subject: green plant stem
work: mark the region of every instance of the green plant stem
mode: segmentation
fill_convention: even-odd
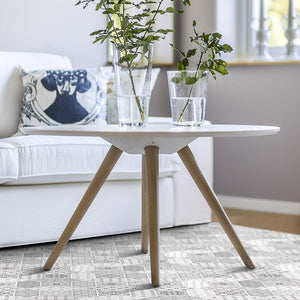
[[[178,122],[183,122],[183,121],[182,117],[190,102],[191,102],[190,98],[194,85],[191,85],[191,87],[189,93],[188,98],[185,104],[184,108],[183,108],[178,120]],[[202,61],[203,55],[203,53],[201,53],[198,64],[197,65],[196,71],[194,76],[196,76],[200,67]]]
[[[143,122],[145,122],[145,113],[143,109],[141,104],[141,100],[137,95],[134,82],[132,74],[131,66],[129,67],[128,68],[129,76],[131,81],[132,87],[135,97],[136,103],[138,107],[142,121]]]
[[[131,66],[127,61],[128,70],[131,83],[133,92],[135,96],[136,103],[138,107],[141,117],[141,118],[144,123],[145,119],[145,113],[143,109],[141,104],[141,100],[138,96],[136,92],[135,86],[132,74]],[[161,6],[164,1],[165,0],[160,0],[155,13],[152,19],[155,19]],[[148,28],[145,32],[143,38],[142,36],[142,40],[144,40],[149,29],[150,29],[151,23],[150,25],[149,23]],[[138,50],[138,48],[137,47],[135,54],[137,54]],[[123,6],[123,13],[125,9]],[[126,53],[127,55],[127,52]]]
[[[133,78],[132,73],[131,66],[127,60],[127,65],[132,88],[135,98],[140,114],[142,122],[146,121],[145,120],[145,114],[142,107],[140,98],[137,95]],[[126,42],[122,42],[119,36],[117,36],[117,38],[119,41],[119,43],[124,45],[125,52],[126,56],[128,54],[126,46]],[[113,21],[112,20],[110,15],[108,13],[108,17],[113,26],[115,31],[116,31],[116,28]],[[123,15],[125,11],[125,7],[123,3],[123,13],[122,11]],[[104,3],[104,8],[107,9],[107,8]]]
[[[165,0],[160,0],[159,4],[158,5],[155,13],[152,18],[152,20],[156,20],[155,19],[161,6],[164,1]],[[149,32],[149,31],[151,27],[151,23],[149,23],[148,27],[143,36],[141,40],[144,40],[146,36],[147,32]]]
[[[133,92],[135,97],[136,103],[139,110],[142,122],[146,121],[145,120],[145,113],[143,109],[141,104],[141,100],[137,95],[136,89],[135,88],[135,84],[133,78],[131,66],[131,65],[127,60],[127,65],[130,79],[132,87]],[[125,4],[123,4],[123,9],[122,14],[123,12],[123,19],[125,16]],[[124,44],[124,48],[127,50],[125,43]],[[125,52],[127,56],[127,51]],[[138,50],[137,48],[136,52],[137,54],[137,50]]]
[[[183,121],[182,117],[189,104],[191,100],[190,99],[190,94],[191,96],[193,86],[192,86],[189,93],[188,98],[183,109],[182,110],[178,120],[178,122],[183,122]]]

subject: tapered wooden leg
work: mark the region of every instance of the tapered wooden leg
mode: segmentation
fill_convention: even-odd
[[[45,270],[50,270],[60,254],[66,244],[69,240],[75,230],[85,214],[91,204],[110,173],[112,169],[122,153],[122,151],[114,146],[111,147],[100,167],[94,177],[92,181],[79,204],[61,236],[58,241],[55,247],[43,268]]]
[[[158,177],[159,173],[158,168],[158,159],[159,151],[158,147],[154,146],[148,146],[145,148],[146,162],[146,169],[147,191],[148,197],[147,195],[149,214],[149,228],[150,248],[151,274],[152,284],[154,287],[159,286],[159,227],[158,204]]]
[[[216,216],[221,225],[237,251],[247,268],[251,269],[255,268],[255,267],[234,230],[230,221],[217,197],[202,173],[200,169],[197,165],[196,161],[189,147],[187,146],[177,152],[189,172],[194,180],[196,184],[202,193],[208,204]]]
[[[142,253],[148,253],[148,247],[149,233],[148,212],[147,190],[146,173],[146,159],[145,155],[142,155],[142,205],[141,232],[141,249]]]

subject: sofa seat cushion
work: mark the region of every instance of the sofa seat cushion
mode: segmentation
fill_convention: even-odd
[[[10,144],[4,142],[0,142],[0,184],[5,183],[11,180],[15,180],[17,178],[18,174],[18,152],[16,148]]]
[[[18,176],[11,179],[5,183],[10,185],[33,184],[59,183],[66,182],[79,182],[90,181],[100,165],[111,145],[99,137],[59,136],[39,136],[29,135],[27,136],[16,136],[0,140],[8,144],[17,151],[17,156],[14,162],[17,161],[18,169]],[[132,180],[141,178],[141,155],[130,155],[124,152],[109,176],[108,180]],[[160,176],[170,176],[179,169],[179,163],[177,155],[160,155]]]

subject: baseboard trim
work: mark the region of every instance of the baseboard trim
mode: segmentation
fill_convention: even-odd
[[[263,199],[251,198],[235,196],[217,195],[224,208],[229,208],[247,210],[267,212],[274,213],[286,214],[295,215],[300,215],[300,203],[295,202],[275,200]]]

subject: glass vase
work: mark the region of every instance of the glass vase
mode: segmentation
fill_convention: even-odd
[[[167,73],[172,119],[172,124],[176,126],[200,126],[204,125],[207,92],[208,74],[207,72],[195,71],[168,71]]]
[[[119,125],[124,126],[144,126],[148,121],[149,104],[151,95],[151,75],[152,65],[153,45],[151,44],[138,48],[129,49],[123,45],[114,44],[114,53],[113,58],[114,62],[115,78],[117,98],[118,114]],[[130,58],[130,61],[129,61],[125,58]],[[132,61],[131,58],[135,58]]]

